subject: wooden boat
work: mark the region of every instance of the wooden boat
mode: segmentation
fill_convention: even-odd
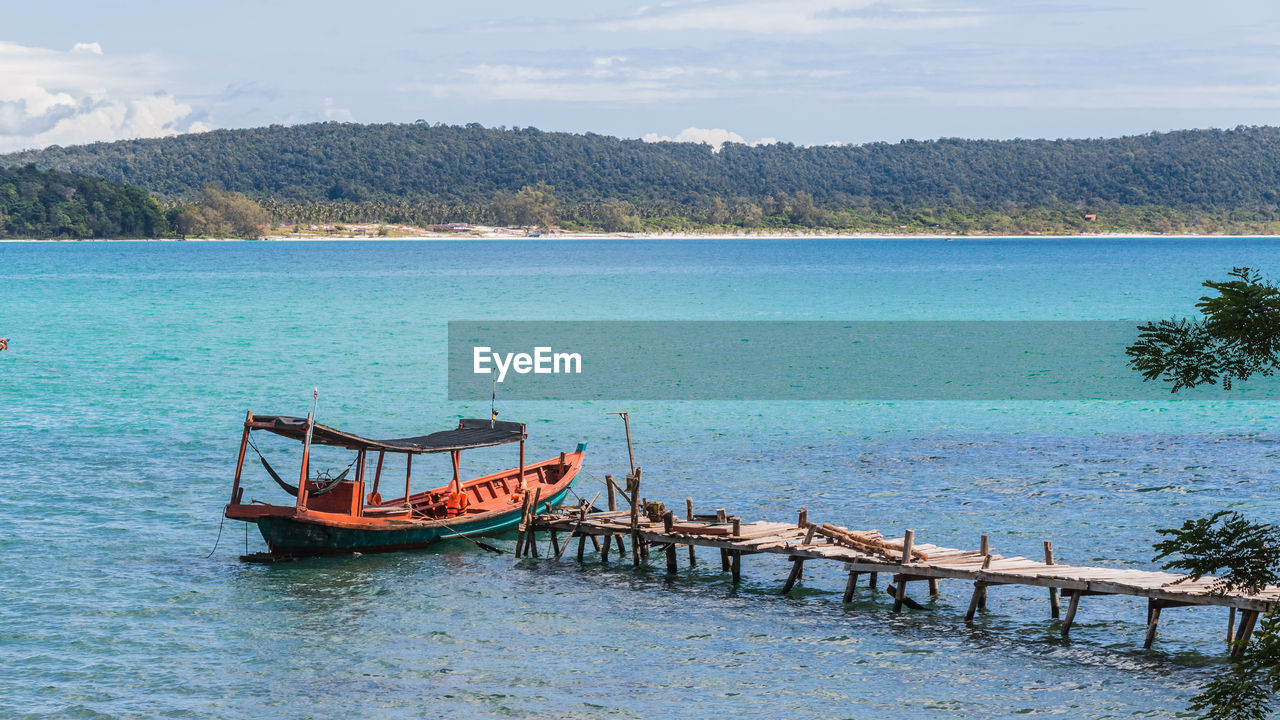
[[[525,496],[538,497],[539,512],[560,505],[568,493],[582,462],[586,445],[580,442],[575,452],[526,466],[523,458],[527,434],[524,424],[491,420],[463,419],[457,428],[423,436],[386,440],[368,439],[316,423],[310,414],[305,418],[281,416],[256,416],[247,414],[226,518],[255,523],[273,555],[294,557],[359,552],[382,552],[420,548],[444,539],[501,533],[516,528]],[[289,485],[270,465],[250,437],[253,431],[265,431],[302,442],[302,455],[298,486]],[[461,451],[519,442],[519,464],[516,468],[462,482],[459,473]],[[297,497],[293,504],[242,503],[244,488],[241,483],[247,449],[256,451],[265,469],[281,487]],[[452,455],[453,478],[447,485],[422,492],[411,493],[412,460],[415,455],[446,452]],[[356,453],[351,466],[335,478],[315,477],[309,468],[312,445],[336,446]],[[388,453],[405,455],[404,496],[383,501],[379,491],[384,459]],[[377,459],[371,491],[365,495],[366,464],[376,452]]]

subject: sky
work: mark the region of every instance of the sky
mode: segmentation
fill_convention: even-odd
[[[326,121],[475,123],[642,138],[816,145],[946,137],[1009,138],[1107,137],[1186,128],[1280,125],[1280,3],[1264,0],[1079,2],[1030,0],[670,0],[665,2],[364,0],[360,3],[283,0],[208,3],[48,0],[38,3],[6,0],[0,31],[0,151],[230,128]]]

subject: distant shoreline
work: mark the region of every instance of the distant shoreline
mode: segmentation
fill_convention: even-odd
[[[1119,232],[1021,235],[985,234],[949,235],[939,234],[755,232],[733,233],[620,233],[560,232],[533,236],[515,233],[489,232],[473,234],[440,232],[391,236],[363,235],[321,235],[317,234],[275,235],[253,240],[240,238],[0,238],[0,243],[54,243],[179,242],[211,243],[232,242],[321,242],[398,241],[459,242],[526,240],[534,241],[611,240],[788,239],[803,240],[839,239],[852,240],[931,240],[954,241],[981,239],[988,240],[1119,239],[1135,238],[1150,239],[1243,239],[1247,238],[1264,239],[1280,238],[1275,235],[1123,233]]]

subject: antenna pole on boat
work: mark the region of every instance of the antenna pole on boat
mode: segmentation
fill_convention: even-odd
[[[490,429],[494,429],[496,418],[499,414],[496,410],[496,389],[497,375],[495,370],[491,369],[492,386],[491,393],[491,424]]]
[[[636,468],[629,425],[629,412],[621,411],[623,412],[612,412],[606,413],[618,415],[623,419],[626,435],[627,445],[632,476],[634,475]]]
[[[318,404],[318,387],[313,387],[313,404],[312,415],[314,418]]]

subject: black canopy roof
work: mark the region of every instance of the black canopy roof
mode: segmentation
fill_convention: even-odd
[[[410,453],[433,453],[499,445],[523,440],[526,436],[523,423],[477,419],[461,419],[458,429],[436,432],[428,435],[384,440],[368,439],[317,423],[312,430],[312,444],[343,447],[354,450],[371,449]],[[252,427],[264,430],[299,441],[305,441],[307,419],[287,416],[254,416]]]

